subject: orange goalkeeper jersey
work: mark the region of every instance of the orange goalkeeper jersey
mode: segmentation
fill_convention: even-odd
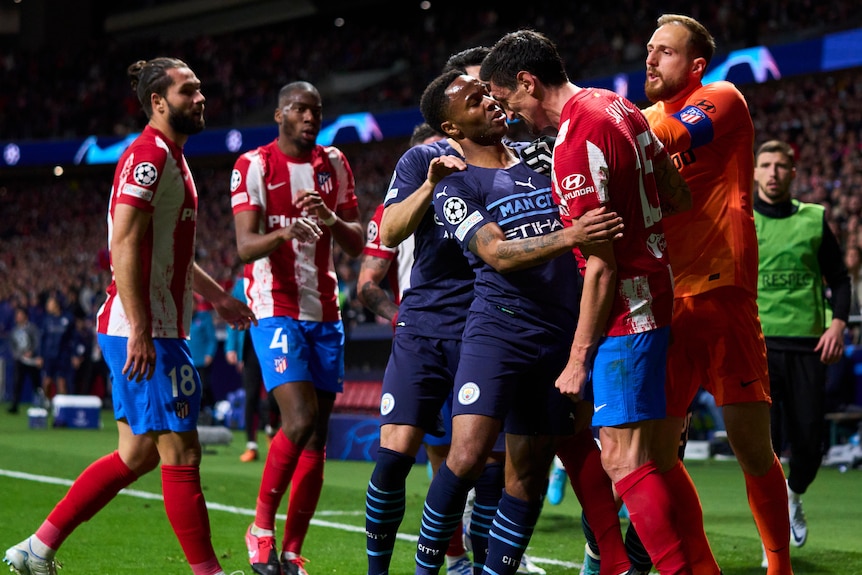
[[[732,83],[720,81],[698,87],[685,98],[673,103],[659,102],[644,110],[651,128],[673,158],[674,162],[691,189],[693,208],[681,214],[664,217],[664,227],[675,284],[675,297],[687,297],[725,286],[740,286],[756,296],[757,284],[758,254],[753,215],[754,128],[744,97]]]

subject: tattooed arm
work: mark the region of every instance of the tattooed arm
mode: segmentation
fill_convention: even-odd
[[[507,240],[501,228],[495,223],[486,224],[476,232],[469,245],[470,250],[481,258],[501,274],[530,267],[550,260],[572,250],[574,247],[594,245],[622,237],[623,221],[616,213],[607,211],[604,206],[590,211],[567,227],[545,235],[515,240]]]

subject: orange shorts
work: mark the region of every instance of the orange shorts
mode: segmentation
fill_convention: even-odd
[[[674,305],[666,382],[667,416],[684,417],[700,386],[713,394],[717,405],[762,401],[770,402],[766,348],[755,297],[745,290],[735,287],[724,287],[690,297],[674,299]]]

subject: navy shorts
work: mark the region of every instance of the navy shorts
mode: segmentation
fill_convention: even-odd
[[[457,340],[428,338],[400,332],[393,339],[392,348],[383,379],[380,413],[380,424],[409,425],[420,428],[439,438],[445,434],[442,410],[452,391],[455,372],[459,361],[461,342]]]
[[[519,435],[567,435],[573,433],[574,403],[559,392],[555,385],[556,379],[565,366],[569,356],[571,339],[545,329],[530,327],[490,313],[473,311],[468,319],[461,349],[461,359],[455,379],[455,400],[452,411],[454,416],[461,414],[476,414],[490,416],[504,421],[503,429],[507,433]]]

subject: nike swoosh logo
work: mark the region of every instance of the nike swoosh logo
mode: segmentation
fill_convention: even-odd
[[[595,406],[594,407],[594,413],[597,413],[602,409],[608,405],[606,404],[601,404],[603,405]]]
[[[753,380],[741,382],[741,387],[743,387],[744,388],[749,386],[755,382],[759,380],[757,379],[755,379]]]
[[[273,184],[267,183],[266,186],[269,191],[273,190],[283,186],[288,182],[281,182],[279,183]]]

